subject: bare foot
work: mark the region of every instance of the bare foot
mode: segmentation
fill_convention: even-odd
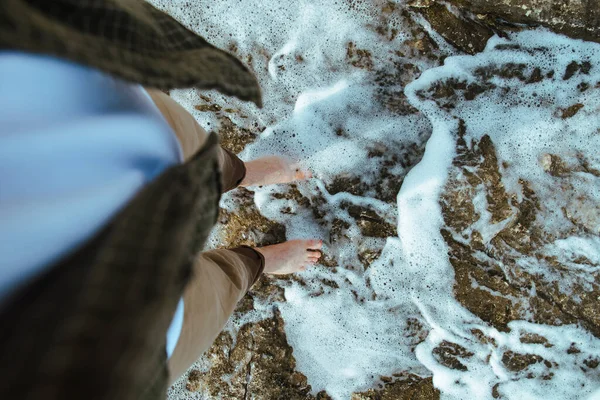
[[[307,265],[315,265],[321,256],[320,249],[322,248],[323,242],[319,240],[292,240],[280,244],[258,248],[254,249],[261,253],[265,258],[265,267],[264,272],[270,274],[283,275],[306,270]]]
[[[282,157],[274,156],[264,157],[245,163],[246,169],[246,176],[240,185],[245,187],[250,186],[259,186],[291,182],[301,180],[309,179],[313,176],[309,171],[301,170],[298,165],[291,162]]]

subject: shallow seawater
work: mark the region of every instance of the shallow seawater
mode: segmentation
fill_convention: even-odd
[[[556,237],[544,243],[539,253],[558,260],[567,267],[559,273],[545,268],[536,257],[518,257],[522,269],[556,285],[567,295],[581,276],[593,289],[600,266],[600,178],[589,171],[600,171],[600,45],[575,41],[541,30],[516,34],[506,39],[492,38],[485,52],[474,56],[457,56],[441,44],[434,54],[448,56],[442,64],[417,55],[412,62],[423,74],[403,90],[414,112],[395,112],[380,99],[381,86],[374,77],[410,59],[411,55],[394,53],[415,33],[400,17],[389,16],[385,22],[396,29],[395,37],[385,38],[377,30],[385,1],[198,1],[156,0],[152,1],[218,46],[230,50],[254,70],[264,91],[264,109],[210,92],[201,93],[222,108],[234,110],[228,116],[236,125],[259,132],[258,139],[240,154],[246,160],[267,154],[280,154],[299,160],[316,174],[314,179],[297,185],[293,196],[288,185],[256,189],[255,202],[262,215],[286,226],[287,239],[324,238],[327,263],[302,274],[302,282],[284,282],[286,302],[278,303],[299,372],[306,375],[314,393],[324,390],[335,399],[349,399],[353,393],[376,387],[382,377],[405,371],[421,376],[431,376],[443,399],[492,399],[494,394],[507,399],[586,399],[600,386],[598,370],[582,368],[586,360],[600,359],[600,340],[579,324],[539,325],[533,318],[511,321],[506,330],[498,330],[464,307],[454,296],[455,276],[441,230],[448,229],[440,203],[450,181],[454,180],[458,125],[466,125],[465,142],[476,142],[487,134],[495,146],[502,173],[502,185],[518,202],[524,195],[521,181],[527,181],[543,202],[537,215]],[[472,203],[482,217],[466,229],[479,232],[486,246],[511,220],[493,221],[486,196],[475,196]],[[544,168],[547,157],[559,154],[565,161],[586,159],[586,166],[569,175],[570,192],[557,186]],[[193,108],[204,101],[195,90],[177,90],[171,95],[187,107],[208,131],[218,128],[219,118]],[[488,85],[475,96],[441,99],[429,94],[450,80]],[[483,77],[481,70],[508,65],[521,65],[528,78],[537,68],[545,78],[553,71],[555,76],[526,84],[516,75]],[[437,349],[449,342],[463,349],[459,368],[451,368],[439,359]],[[512,353],[531,355],[536,361],[519,370],[510,370],[502,359]],[[236,326],[269,315],[270,307],[261,304]],[[358,176],[362,189],[333,189],[340,176],[350,182]],[[546,338],[546,344],[522,342],[521,337],[534,334]],[[380,179],[386,188],[402,183],[398,196],[385,196]],[[575,220],[587,230],[585,235],[565,229]],[[563,76],[573,62],[583,66],[568,79]],[[235,211],[235,198],[226,195],[222,207]],[[365,264],[363,256],[368,249],[376,257]],[[572,210],[567,221],[560,208]]]

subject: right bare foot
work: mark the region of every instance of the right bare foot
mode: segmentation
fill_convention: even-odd
[[[246,175],[240,185],[244,187],[253,186],[262,186],[266,185],[277,184],[310,179],[313,176],[311,172],[303,169],[298,165],[285,158],[276,156],[268,156],[253,160],[245,163],[246,171]]]
[[[322,248],[323,242],[319,240],[292,240],[280,244],[258,248],[254,249],[258,251],[265,257],[265,267],[264,272],[268,274],[283,275],[306,270],[307,265],[315,265],[321,256],[320,249]]]

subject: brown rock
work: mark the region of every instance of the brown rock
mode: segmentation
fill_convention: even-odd
[[[375,261],[380,257],[382,253],[382,249],[365,249],[358,253],[358,255],[359,261],[362,263],[365,268],[365,270],[369,268],[371,264]]]
[[[442,235],[450,247],[450,260],[455,270],[456,285],[454,290],[457,299],[471,311],[500,330],[506,330],[509,321],[525,318],[525,312],[533,316],[533,321],[553,325],[581,322],[597,336],[600,332],[598,288],[595,284],[591,290],[575,285],[574,290],[581,298],[581,302],[575,302],[572,296],[562,293],[556,284],[526,273],[516,266],[514,259],[515,255],[532,256],[555,236],[547,231],[538,217],[542,207],[542,202],[533,191],[527,182],[521,181],[523,198],[520,204],[514,201],[503,186],[493,143],[484,136],[479,143],[468,145],[461,139],[461,129],[459,125],[455,166],[461,170],[461,174],[454,173],[450,176],[463,176],[449,180],[443,198],[442,209],[446,223],[451,230],[443,230]],[[455,236],[466,230],[479,219],[470,199],[476,195],[475,187],[484,187],[493,221],[512,221],[483,247],[477,240],[477,235],[472,236],[470,244],[466,245],[456,240]],[[584,232],[593,231],[596,221],[583,211],[596,207],[584,196],[578,195],[564,208],[573,221]],[[566,163],[558,156],[542,156],[542,163],[550,174],[560,179],[570,175],[570,165],[577,169],[581,169],[581,163]],[[562,267],[557,260],[540,256],[549,269],[560,271]],[[536,284],[537,297],[529,297],[529,289],[532,281]],[[485,252],[488,256],[487,261],[483,261],[475,256],[477,251]],[[527,309],[522,308],[523,302],[514,302],[514,299],[527,299]],[[505,274],[506,269],[511,271],[510,277]]]
[[[596,358],[585,359],[584,363],[588,368],[592,369],[596,369],[600,364],[600,359]]]
[[[491,29],[472,20],[467,20],[460,17],[449,11],[445,5],[436,3],[430,6],[418,9],[430,23],[434,30],[444,37],[447,41],[459,49],[469,54],[474,54],[483,51],[487,42],[494,34]]]
[[[521,371],[534,364],[539,363],[543,361],[542,357],[536,355],[515,353],[511,351],[503,353],[502,361],[510,371]]]
[[[467,359],[473,356],[473,353],[469,352],[463,347],[457,344],[445,341],[433,350],[433,355],[441,364],[451,369],[466,371],[469,369],[461,362],[461,359]]]
[[[194,106],[195,109],[202,112],[217,112],[221,110],[221,107],[217,104],[205,104],[203,105],[198,105]]]
[[[188,378],[188,388],[206,391],[211,398],[236,399],[247,399],[251,393],[252,398],[269,400],[273,399],[310,400],[316,398],[309,394],[311,388],[307,383],[306,377],[295,370],[295,360],[292,354],[292,349],[287,342],[281,317],[276,312],[274,317],[255,323],[244,325],[240,330],[234,342],[229,333],[222,333],[205,356],[211,360],[210,367],[207,372],[203,374],[198,371],[192,371]]]
[[[254,192],[242,188],[237,190],[234,194],[240,205],[236,212],[221,211],[219,219],[219,223],[221,227],[219,231],[220,241],[224,248],[232,248],[244,245],[251,246],[262,246],[279,243],[285,241],[285,226],[270,220],[261,215],[254,203],[253,196]]]
[[[200,371],[196,370],[192,370],[188,375],[188,381],[186,385],[186,389],[189,391],[194,392],[200,390],[201,386],[202,374]]]
[[[584,105],[580,103],[571,106],[565,109],[559,109],[560,116],[562,119],[566,119],[571,118],[577,114],[583,107],[584,109]]]
[[[540,335],[536,334],[532,334],[528,333],[529,334],[525,334],[520,337],[520,341],[523,343],[534,344],[543,344],[545,348],[550,348],[554,346],[544,337]]]
[[[557,177],[566,175],[569,171],[565,163],[560,156],[553,154],[544,154],[541,159],[541,164],[545,172],[546,172],[553,176]]]
[[[372,389],[365,392],[352,394],[351,400],[438,400],[440,397],[440,392],[433,385],[432,377],[424,378],[408,373],[395,374],[395,379],[391,382],[385,382],[383,389]]]
[[[357,48],[353,42],[349,42],[347,46],[347,51],[346,58],[348,62],[357,68],[363,69],[372,70],[373,64],[372,56],[371,52],[365,49],[361,49]]]
[[[256,132],[251,130],[242,128],[234,124],[228,116],[219,116],[220,127],[218,133],[220,140],[220,145],[236,154],[240,153],[249,144],[255,141],[258,136],[258,132],[260,129],[256,128]]]
[[[397,236],[397,228],[393,225],[385,220],[374,211],[367,208],[354,205],[351,205],[347,207],[349,215],[356,220],[361,231],[362,235],[369,237],[387,238],[388,237]]]
[[[574,38],[596,41],[600,41],[600,0],[566,0],[562,1],[540,0],[446,0],[450,3],[455,5],[464,10],[477,14],[483,19],[488,19],[497,23],[499,19],[513,23],[545,26],[555,31]]]

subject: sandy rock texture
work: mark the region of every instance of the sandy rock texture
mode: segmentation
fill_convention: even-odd
[[[507,188],[503,177],[510,169],[511,160],[503,159],[488,132],[472,132],[467,141],[468,124],[456,112],[456,155],[441,201],[444,223],[441,234],[449,249],[448,255],[455,273],[454,297],[467,309],[497,330],[506,331],[511,321],[521,320],[550,325],[580,324],[596,337],[600,337],[600,275],[589,272],[598,266],[582,255],[568,260],[548,253],[547,246],[559,239],[574,235],[600,237],[600,203],[578,189],[582,184],[599,185],[600,171],[594,168],[588,154],[541,154],[538,161],[560,195],[562,207],[557,210],[564,223],[558,231],[545,223],[555,199],[544,198],[525,180],[519,181],[520,193]],[[439,36],[461,54],[476,54],[483,51],[490,37],[538,26],[575,38],[600,42],[600,0],[570,0],[558,2],[547,0],[414,0],[401,5],[393,2],[372,1],[380,11],[380,22],[372,27],[384,41],[396,38],[399,33],[389,22],[390,18],[400,19],[408,34],[400,46],[391,48],[385,65],[373,62],[370,50],[348,42],[346,64],[363,71],[379,88],[377,98],[383,108],[399,115],[412,115],[423,127],[419,140],[410,142],[373,143],[369,155],[378,162],[376,184],[370,183],[352,171],[337,176],[326,188],[330,194],[345,192],[358,196],[367,195],[392,205],[407,173],[421,160],[432,128],[425,117],[409,103],[402,89],[428,69],[442,65],[449,52],[439,44]],[[169,399],[330,399],[325,391],[315,394],[305,376],[296,369],[296,359],[288,342],[277,304],[285,302],[285,282],[303,283],[302,276],[276,278],[264,276],[239,305],[233,320],[243,320],[259,308],[270,317],[229,327],[187,375],[170,389]],[[591,64],[574,60],[565,70],[542,71],[524,64],[497,64],[478,70],[476,82],[449,80],[438,82],[418,94],[452,115],[461,104],[495,93],[510,97],[512,89],[500,90],[498,81],[518,81],[520,85],[535,85],[550,80],[569,81],[583,93],[600,90],[600,82],[588,80]],[[374,209],[343,203],[364,238],[374,238],[376,242],[348,237],[349,222],[327,218],[329,205],[319,193],[305,194],[293,184],[277,195],[306,210],[330,232],[329,241],[341,244],[357,240],[357,265],[340,265],[335,256],[325,252],[322,265],[332,270],[349,267],[364,272],[380,256],[385,238],[397,235],[394,215],[379,215]],[[234,196],[240,205],[239,212],[222,211],[217,236],[222,247],[274,244],[285,239],[286,227],[263,216],[254,204],[252,191],[241,189]],[[352,395],[352,400],[433,400],[441,397],[430,376],[399,369],[394,375],[374,377],[374,388]],[[243,112],[219,107],[207,96],[197,110],[217,113],[222,122],[219,132],[223,145],[238,154],[266,128],[257,125],[252,129],[237,127],[226,115]],[[508,370],[521,373],[524,379],[551,379],[557,365],[539,356],[506,351],[501,360]],[[455,370],[466,371],[465,361],[475,355],[456,343],[444,342],[432,352],[440,364]],[[556,117],[567,120],[590,110],[582,96],[583,101],[556,109]],[[428,325],[416,318],[406,332],[416,346],[428,337]],[[591,375],[600,373],[600,358],[583,359],[580,368]],[[572,277],[568,286],[560,285],[551,276],[566,276],[577,265],[583,272]],[[522,267],[520,260],[531,260],[550,272],[543,275]],[[521,342],[553,346],[544,336],[523,335]],[[493,347],[498,345],[481,331],[472,333],[480,342]],[[318,296],[337,289],[336,282],[324,280]],[[479,230],[483,215],[496,229],[490,234]],[[486,210],[477,209],[472,200],[477,197],[486,199]],[[491,396],[502,399],[502,393],[495,388]],[[574,343],[570,352],[580,351]],[[430,25],[424,28],[421,17]],[[338,136],[347,135],[341,128]]]

